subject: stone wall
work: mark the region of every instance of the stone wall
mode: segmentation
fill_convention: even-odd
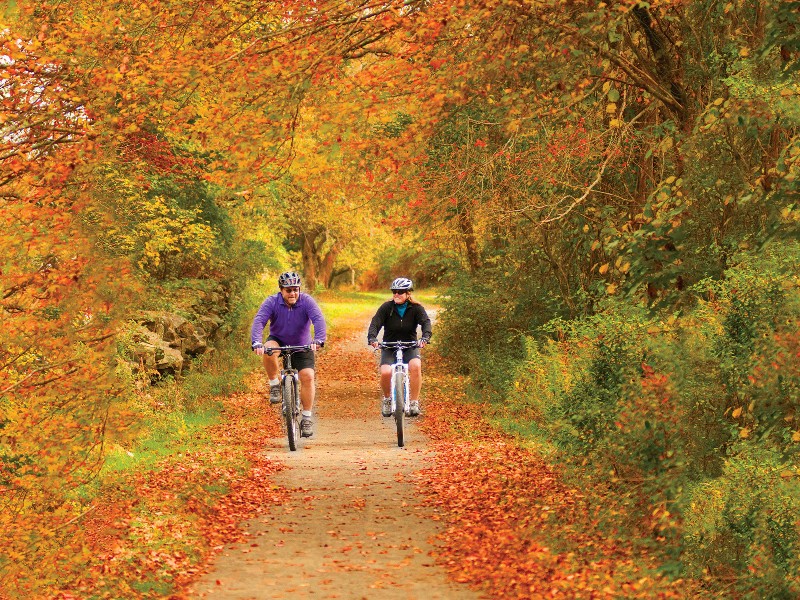
[[[135,372],[145,372],[152,377],[158,378],[165,375],[179,375],[185,370],[191,359],[212,351],[217,344],[230,333],[231,329],[222,317],[228,312],[228,303],[229,295],[225,289],[221,288],[212,292],[195,293],[190,302],[180,310],[184,317],[176,312],[160,311],[143,311],[135,320],[132,342],[132,367]]]

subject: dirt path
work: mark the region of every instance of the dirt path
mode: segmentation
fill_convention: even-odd
[[[303,442],[301,450],[289,453],[285,438],[268,440],[265,451],[269,457],[287,466],[276,476],[275,484],[292,489],[290,501],[248,524],[248,542],[225,547],[210,572],[194,586],[194,597],[244,599],[304,597],[359,599],[364,598],[398,599],[419,598],[474,599],[480,596],[462,584],[453,583],[433,560],[430,540],[440,529],[435,510],[421,505],[410,476],[433,459],[425,438],[413,422],[407,430],[406,448],[397,448],[393,421],[380,417],[377,398],[377,359],[365,348],[365,327],[336,342],[319,358],[315,436]]]

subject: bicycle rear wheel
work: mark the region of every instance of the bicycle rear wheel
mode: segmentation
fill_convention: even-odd
[[[394,383],[395,405],[394,416],[396,424],[398,447],[404,447],[404,426],[405,392],[404,378],[401,376],[397,376]]]
[[[298,445],[298,441],[300,437],[299,418],[297,391],[297,384],[293,376],[286,376],[283,381],[282,391],[283,395],[283,411],[286,427],[289,449],[296,452]]]

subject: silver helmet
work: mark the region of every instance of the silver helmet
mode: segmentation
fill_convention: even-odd
[[[299,287],[301,284],[301,279],[300,275],[296,272],[292,271],[288,271],[281,274],[278,279],[278,283],[280,288],[289,287]]]
[[[413,281],[407,278],[399,277],[394,279],[390,287],[390,291],[402,291],[407,292],[413,290]]]

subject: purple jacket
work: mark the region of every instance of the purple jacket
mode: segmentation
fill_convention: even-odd
[[[284,301],[280,292],[266,298],[260,307],[253,321],[251,329],[251,343],[262,342],[264,329],[269,321],[269,335],[276,336],[284,345],[306,345],[311,343],[310,326],[313,322],[315,333],[314,342],[324,342],[326,338],[326,325],[321,310],[313,298],[304,293],[300,294],[295,305],[290,308]]]

